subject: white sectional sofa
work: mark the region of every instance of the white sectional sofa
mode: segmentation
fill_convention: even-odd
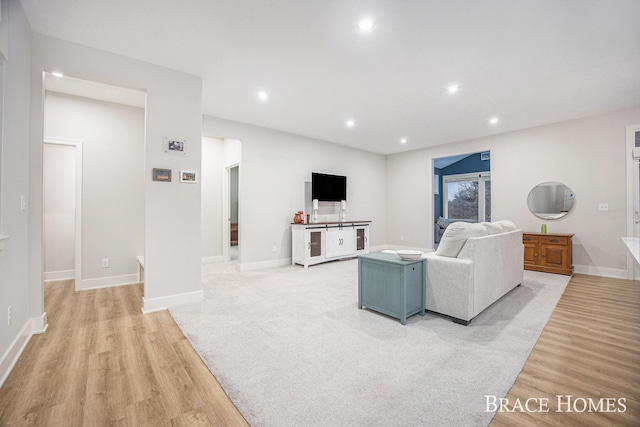
[[[466,325],[477,315],[508,292],[522,283],[523,275],[523,254],[522,233],[511,221],[498,221],[491,223],[472,224],[461,222],[448,225],[437,251],[424,255],[427,264],[426,291],[426,309],[449,316],[456,322]]]

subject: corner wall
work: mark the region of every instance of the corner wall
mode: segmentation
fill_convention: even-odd
[[[18,1],[2,1],[2,20],[0,24],[0,47],[7,58],[4,75],[4,95],[2,135],[2,156],[0,203],[0,234],[8,235],[4,250],[0,250],[0,386],[3,383],[32,334],[43,331],[46,320],[42,317],[43,311],[37,313],[29,311],[28,262],[28,212],[21,207],[21,197],[29,195],[29,138],[30,108],[31,32],[28,22]],[[12,322],[8,324],[8,306],[12,306]]]
[[[144,169],[145,195],[145,277],[143,311],[148,312],[163,309],[172,304],[201,299],[200,184],[179,183],[179,170],[200,171],[202,123],[202,83],[201,78],[106,52],[40,35],[33,34],[31,80],[31,123],[29,204],[29,295],[31,316],[37,316],[44,311],[42,283],[42,168],[43,114],[43,71],[57,70],[71,76],[124,87],[147,91],[145,126],[145,162]],[[164,137],[186,140],[187,154],[180,156],[164,153]],[[164,168],[173,170],[173,182],[152,181],[152,168]]]
[[[640,123],[640,107],[579,120],[570,121],[393,155],[387,156],[388,200],[387,216],[394,219],[389,222],[389,244],[400,245],[399,235],[409,236],[403,244],[428,249],[433,238],[433,209],[432,184],[433,158],[483,151],[491,151],[492,203],[492,219],[511,219],[524,231],[539,231],[542,221],[529,212],[527,205],[528,192],[537,184],[546,181],[560,181],[569,186],[576,195],[575,209],[561,220],[545,221],[549,232],[574,233],[573,260],[576,272],[607,276],[626,278],[627,254],[619,237],[626,236],[626,193],[625,150],[626,126]],[[609,212],[598,212],[598,203],[609,203]]]

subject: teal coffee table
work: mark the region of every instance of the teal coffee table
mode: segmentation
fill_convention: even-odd
[[[365,307],[392,317],[399,319],[402,325],[406,325],[406,318],[418,313],[424,317],[425,311],[425,289],[426,267],[425,259],[407,261],[403,260],[395,253],[377,252],[358,256],[358,309]]]

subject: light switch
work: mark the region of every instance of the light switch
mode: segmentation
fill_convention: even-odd
[[[599,211],[608,211],[609,209],[608,203],[599,203],[598,208]]]
[[[27,203],[26,196],[21,196],[20,198],[21,204],[20,202],[20,207],[21,211],[25,211],[27,207]]]

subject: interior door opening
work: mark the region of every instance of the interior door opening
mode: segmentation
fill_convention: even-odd
[[[491,221],[491,189],[490,152],[486,151],[439,158],[433,160],[434,193],[433,206],[433,247],[437,248],[444,232],[450,223],[458,221],[471,222]]]
[[[79,290],[81,285],[82,271],[81,243],[82,237],[82,141],[76,141],[45,139],[43,149],[43,216],[44,282],[53,281],[73,280],[75,290]]]

